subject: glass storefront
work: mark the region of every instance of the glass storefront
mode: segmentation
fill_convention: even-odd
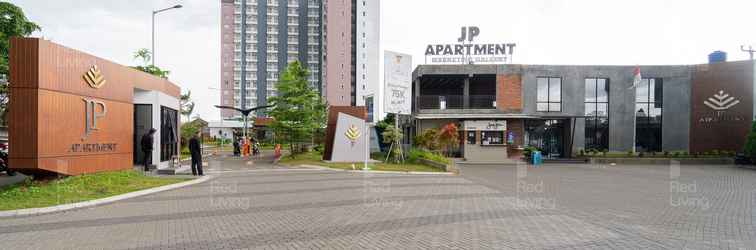
[[[525,143],[526,145],[535,147],[541,150],[544,158],[560,158],[565,157],[564,147],[565,137],[565,129],[567,126],[565,120],[555,119],[550,119],[548,120],[525,120]]]

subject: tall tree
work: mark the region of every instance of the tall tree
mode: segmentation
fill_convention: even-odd
[[[28,20],[25,15],[22,9],[9,2],[0,2],[0,122],[4,125],[6,124],[8,93],[9,88],[8,83],[9,66],[8,61],[10,41],[10,37],[23,37],[31,35],[35,31],[41,30],[40,26]]]
[[[137,50],[134,54],[134,58],[142,61],[143,65],[139,66],[133,66],[132,68],[154,75],[163,78],[167,79],[171,71],[163,70],[155,65],[150,64],[150,60],[152,57],[152,52],[145,48]]]
[[[298,61],[291,62],[282,74],[277,87],[277,95],[270,98],[270,101],[274,106],[270,113],[274,119],[271,125],[277,136],[289,142],[292,156],[299,153],[295,145],[312,141],[314,132],[325,127],[326,119],[326,104],[316,90],[310,86],[307,80],[309,73]]]

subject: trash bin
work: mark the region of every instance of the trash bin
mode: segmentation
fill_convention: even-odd
[[[532,154],[532,164],[535,166],[537,166],[543,163],[542,156],[542,155],[540,151],[533,151]]]

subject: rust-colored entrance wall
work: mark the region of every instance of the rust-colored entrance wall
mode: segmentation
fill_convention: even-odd
[[[33,38],[11,38],[10,58],[9,145],[9,166],[25,173],[49,172],[72,175],[102,171],[126,169],[133,167],[133,97],[135,88],[158,91],[177,98],[180,92],[179,87],[163,79],[78,51],[44,40]],[[96,125],[89,135],[85,133],[87,112],[85,100],[97,102],[95,113],[105,114],[97,119]],[[98,89],[85,82],[84,75],[96,66],[105,82]],[[100,103],[106,107],[104,112]]]
[[[749,61],[738,62],[716,63],[696,66],[693,75],[691,90],[691,113],[690,152],[707,152],[713,150],[725,150],[738,151],[742,150],[748,132],[752,122],[753,64]],[[712,97],[715,101],[710,100]]]

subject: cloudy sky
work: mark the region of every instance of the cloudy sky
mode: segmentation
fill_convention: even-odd
[[[614,65],[679,64],[705,63],[708,53],[715,50],[727,51],[730,60],[748,59],[748,55],[740,50],[740,44],[756,44],[756,1],[746,0],[693,1],[687,0],[638,0],[632,1],[585,0],[382,0],[382,49],[412,54],[415,64],[422,63],[425,46],[432,43],[455,43],[462,26],[479,26],[481,31],[475,42],[517,42],[513,63],[534,64],[608,64]],[[29,18],[42,26],[42,31],[34,35],[126,65],[134,65],[133,52],[140,48],[150,48],[150,19],[152,10],[182,4],[184,8],[159,14],[157,19],[156,64],[171,71],[170,80],[191,91],[197,105],[196,112],[205,120],[217,120],[220,113],[211,106],[219,103],[219,92],[207,88],[217,86],[220,78],[220,0],[20,0],[10,1],[23,8]]]

